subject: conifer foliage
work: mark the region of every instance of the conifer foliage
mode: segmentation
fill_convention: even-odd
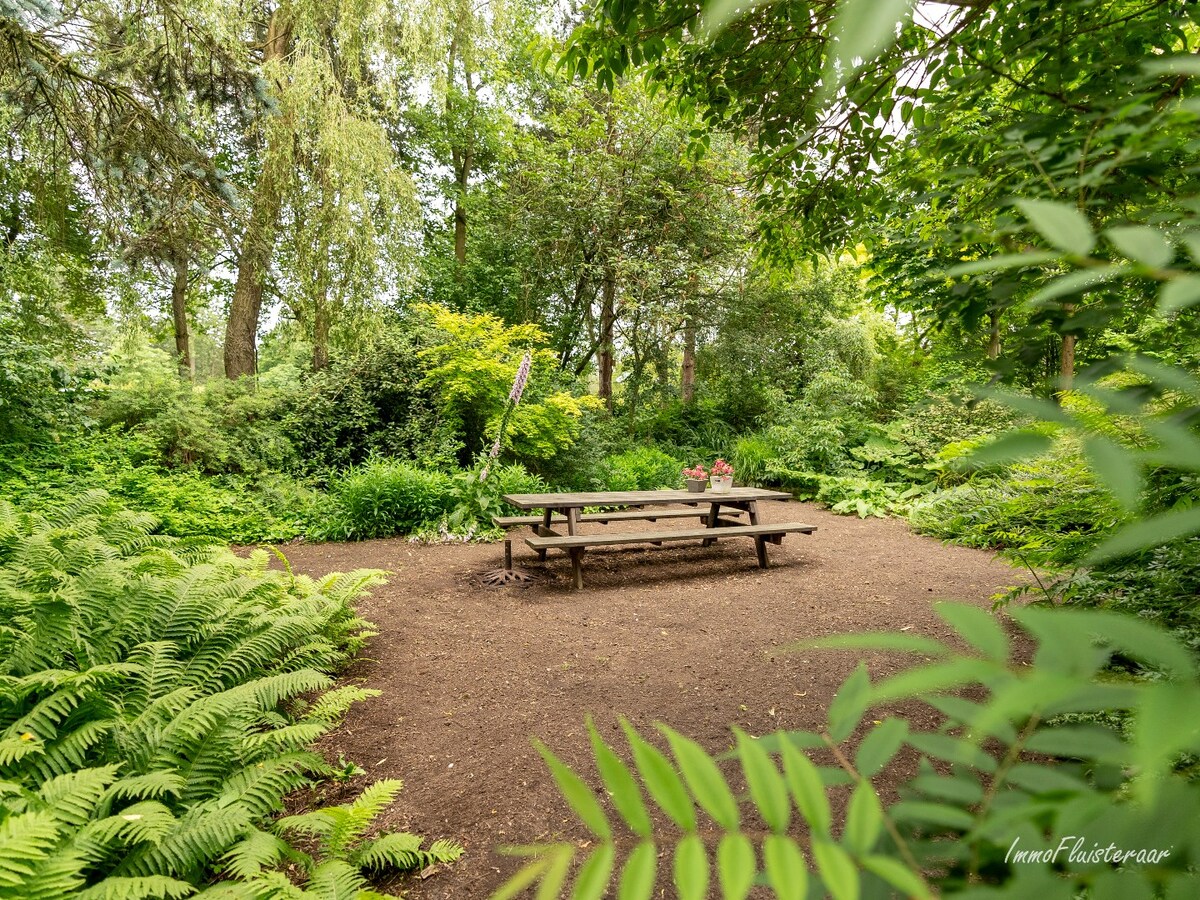
[[[269,568],[265,550],[241,559],[224,548],[188,544],[151,534],[151,518],[114,509],[107,496],[96,491],[46,518],[21,513],[0,500],[0,733],[0,898],[289,897],[367,898],[365,871],[454,860],[462,849],[442,840],[423,850],[421,838],[403,833],[366,838],[374,819],[394,798],[400,782],[378,782],[350,804],[271,821],[285,794],[330,771],[327,762],[307,747],[335,724],[351,704],[375,693],[355,686],[332,688],[331,673],[362,646],[371,626],[355,614],[351,603],[382,576],[368,569],[317,580]],[[306,848],[317,853],[300,852],[287,839],[304,835]]]

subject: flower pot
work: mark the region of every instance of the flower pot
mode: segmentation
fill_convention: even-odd
[[[711,476],[711,485],[713,493],[727,493],[732,490],[733,480],[733,476]]]
[[[703,479],[692,479],[690,478],[686,480],[687,488],[688,492],[699,493],[704,492],[708,483]]]

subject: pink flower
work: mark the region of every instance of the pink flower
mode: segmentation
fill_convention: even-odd
[[[725,477],[732,476],[734,472],[733,467],[723,459],[717,459],[713,465],[711,471],[711,475],[719,477]]]
[[[683,468],[682,473],[686,478],[700,480],[706,479],[708,477],[708,473],[702,465],[698,465],[692,468]]]
[[[531,352],[526,351],[517,372],[512,389],[508,399],[514,405],[518,404],[529,377],[532,363]]]

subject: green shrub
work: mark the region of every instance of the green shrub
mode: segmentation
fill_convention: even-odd
[[[367,885],[362,870],[453,859],[461,849],[441,841],[425,852],[413,835],[386,835],[369,842],[360,839],[399,784],[376,784],[352,804],[273,822],[286,794],[333,770],[309,745],[335,725],[350,705],[375,693],[351,685],[334,689],[331,673],[362,647],[371,627],[354,613],[352,604],[380,575],[365,570],[316,580],[269,568],[265,550],[243,559],[220,547],[185,545],[151,533],[151,517],[112,509],[109,497],[94,491],[46,518],[17,512],[0,501],[0,787],[0,898],[184,897],[219,873],[221,897],[296,896],[288,872],[321,896],[354,896]],[[290,833],[332,838],[315,858],[286,842]]]
[[[380,332],[350,357],[335,360],[327,370],[309,378],[292,398],[283,426],[288,440],[297,448],[300,468],[313,474],[363,464],[373,456],[406,460],[439,469],[454,464],[462,439],[455,424],[440,413],[436,392],[423,382],[427,367],[418,354],[428,332],[417,323],[401,322]]]
[[[1068,447],[1060,447],[1055,453],[1015,466],[1002,473],[976,476],[966,483],[933,493],[914,504],[909,519],[917,530],[965,546],[1002,550],[1005,555],[1033,566],[1063,566],[1082,558],[1126,517],[1108,490],[1100,486],[1081,458]]]
[[[436,522],[452,511],[459,499],[453,477],[437,471],[421,469],[409,463],[377,458],[338,477],[330,485],[331,504],[330,519],[314,525],[314,535],[323,539],[358,540],[410,533]]]
[[[682,479],[682,468],[687,464],[655,447],[644,446],[606,457],[601,467],[604,489],[617,491],[648,490],[680,487]]]
[[[278,474],[206,476],[194,470],[166,470],[153,462],[156,453],[145,434],[130,434],[115,430],[78,435],[59,445],[26,451],[22,456],[0,455],[0,496],[30,511],[45,511],[70,500],[86,490],[104,490],[131,509],[152,514],[161,533],[182,537],[200,536],[240,544],[289,540],[304,534],[319,505],[320,496],[302,483]]]
[[[455,504],[446,524],[460,534],[498,534],[492,523],[492,516],[517,514],[523,512],[502,501],[503,494],[534,493],[545,492],[548,488],[544,481],[518,464],[505,465],[494,463],[487,467],[486,458],[482,457],[475,469],[461,472],[454,476]],[[481,477],[486,467],[487,477]]]
[[[95,409],[96,423],[103,429],[118,428],[135,436],[144,459],[167,468],[191,469],[207,474],[258,474],[295,468],[296,452],[284,429],[283,418],[292,399],[284,389],[257,388],[250,378],[228,383],[224,379],[196,386],[178,376],[174,361],[164,352],[147,346],[114,355]]]

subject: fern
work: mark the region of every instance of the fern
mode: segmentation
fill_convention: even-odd
[[[351,608],[363,590],[379,581],[378,573],[358,572],[316,581],[269,569],[263,551],[241,560],[223,548],[183,543],[149,533],[154,521],[114,509],[104,494],[85,494],[43,518],[19,513],[0,501],[0,623],[0,713],[0,899],[85,898],[368,896],[362,874],[349,855],[400,785],[389,781],[366,791],[359,801],[327,811],[331,840],[316,862],[265,829],[287,793],[330,771],[323,758],[305,748],[336,724],[350,704],[377,693],[356,687],[332,688],[330,673],[361,645],[371,628]],[[309,887],[295,886],[287,876],[299,859]],[[227,880],[198,890],[221,867]]]

